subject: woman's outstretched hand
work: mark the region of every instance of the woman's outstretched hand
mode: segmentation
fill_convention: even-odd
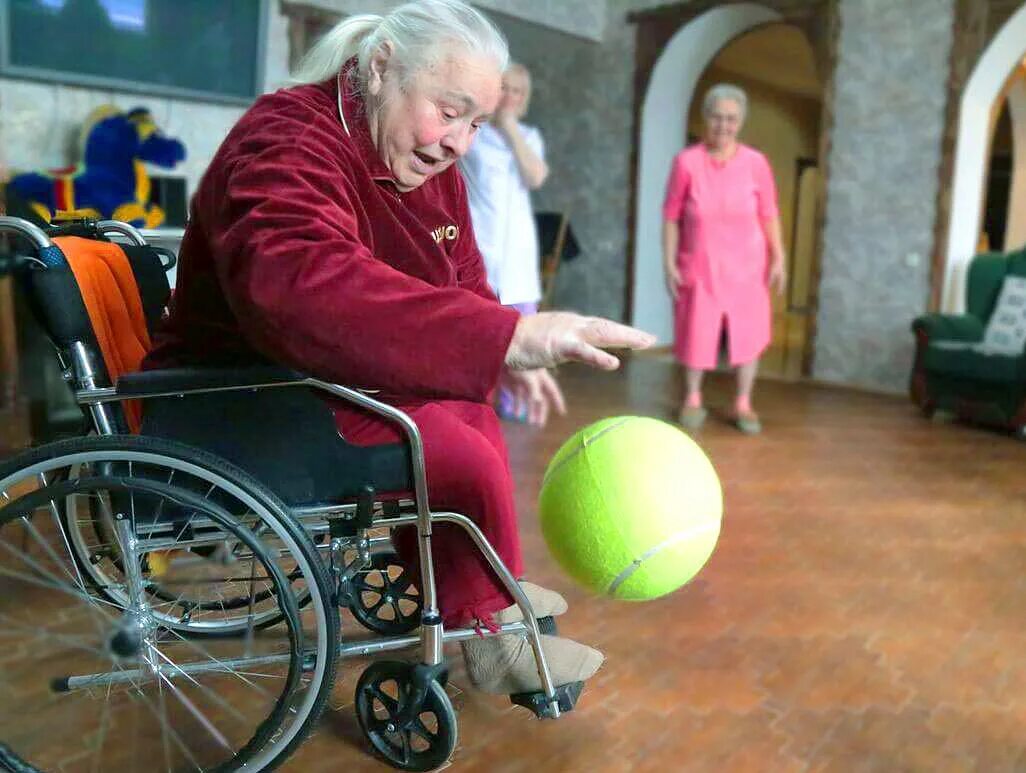
[[[573,361],[581,362],[603,370],[616,370],[619,366],[619,359],[604,349],[644,349],[654,345],[656,338],[649,333],[603,318],[584,316],[569,312],[543,312],[520,318],[506,354],[505,363],[510,370],[529,370],[552,367],[564,362]]]
[[[526,415],[528,424],[539,427],[545,426],[552,409],[561,416],[566,413],[565,399],[556,379],[546,369],[526,370],[514,370],[505,368],[500,379],[500,385],[512,395],[514,415]]]

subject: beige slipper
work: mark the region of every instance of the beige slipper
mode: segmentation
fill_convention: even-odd
[[[526,581],[520,581],[521,586],[531,604],[536,618],[552,617],[564,614],[568,608],[566,600],[558,593]],[[499,625],[523,621],[523,615],[518,605],[515,604],[495,614],[495,620]]]
[[[542,688],[534,652],[527,638],[507,635],[473,639],[461,642],[468,674],[473,685],[482,691],[494,694],[510,694],[540,692]],[[569,639],[541,635],[542,646],[554,685],[559,686],[588,679],[596,673],[604,661],[602,652]]]

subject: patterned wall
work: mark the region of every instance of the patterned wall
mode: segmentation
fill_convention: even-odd
[[[834,116],[814,367],[815,378],[895,391],[905,390],[912,359],[911,319],[927,307],[945,101],[953,23],[953,0],[842,0],[839,56],[835,79]]]
[[[537,125],[545,137],[551,174],[548,183],[536,194],[536,207],[568,212],[583,253],[580,258],[564,266],[556,286],[555,303],[562,307],[622,319],[625,286],[629,156],[631,144],[631,88],[634,61],[627,45],[631,36],[609,24],[603,44],[592,43],[499,14],[494,17],[509,39],[513,56],[529,65],[534,75],[534,93],[528,121]]]
[[[840,52],[834,97],[835,126],[829,159],[830,177],[813,373],[816,378],[889,391],[904,391],[911,362],[910,321],[926,309],[940,156],[953,19],[952,0],[841,0]],[[567,267],[557,286],[556,300],[560,305],[621,319],[624,311],[635,29],[624,22],[627,12],[663,4],[641,0],[609,0],[606,33],[601,44],[577,44],[568,37],[521,32],[511,21],[503,23],[517,54],[537,70],[539,96],[531,118],[541,126],[548,140],[554,176],[538,197],[539,205],[568,208],[586,255]],[[558,45],[561,55],[555,62],[550,52]]]

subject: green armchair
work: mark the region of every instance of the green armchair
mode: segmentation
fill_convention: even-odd
[[[950,411],[960,418],[978,423],[997,426],[1026,435],[1026,353],[1020,351],[1015,355],[988,353],[971,346],[982,342],[1006,276],[1026,277],[1026,248],[1021,251],[1005,254],[986,253],[974,257],[969,266],[965,315],[927,314],[914,319],[912,327],[916,340],[916,352],[910,386],[912,398],[928,416],[937,410]]]

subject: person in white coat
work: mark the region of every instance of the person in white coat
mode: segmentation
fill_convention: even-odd
[[[484,258],[489,283],[502,304],[516,308],[523,314],[534,314],[542,296],[537,233],[529,193],[543,185],[549,171],[544,156],[544,142],[538,129],[521,121],[529,105],[531,82],[529,71],[522,64],[512,63],[504,73],[502,99],[490,123],[481,126],[470,150],[459,162],[467,188],[472,221],[479,248]],[[514,389],[500,387],[497,411],[502,418],[543,423],[525,413],[529,395],[519,393]]]

